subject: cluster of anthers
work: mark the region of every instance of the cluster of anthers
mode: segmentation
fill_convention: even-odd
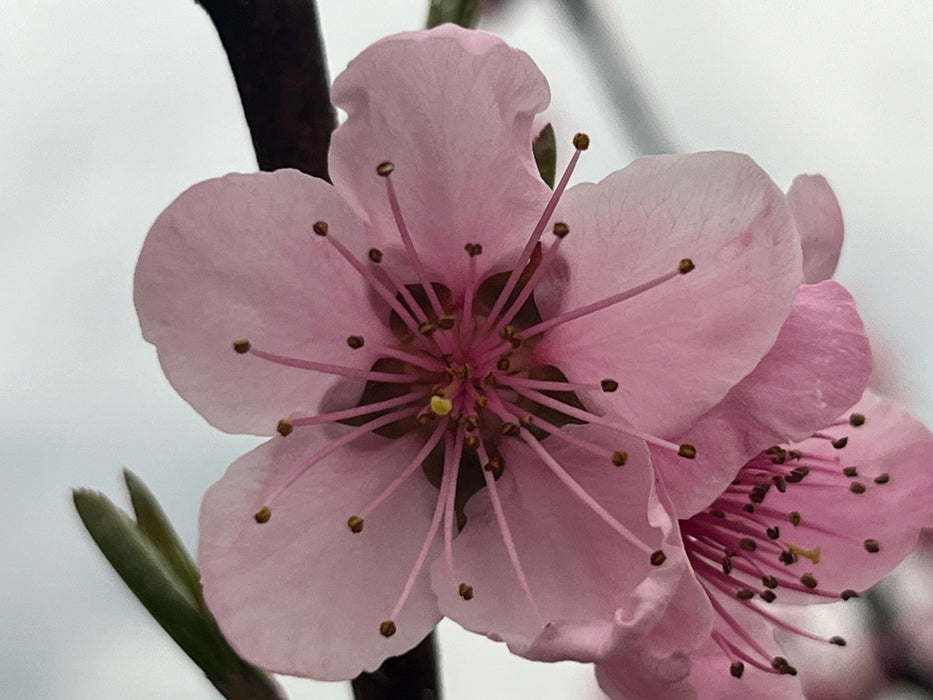
[[[798,670],[783,657],[770,655],[724,606],[720,596],[732,599],[777,628],[817,641],[845,647],[846,641],[841,636],[822,637],[790,623],[767,609],[769,604],[780,600],[782,590],[829,600],[848,600],[859,596],[854,589],[832,590],[822,586],[811,568],[821,561],[821,539],[834,538],[853,540],[853,534],[831,528],[814,513],[805,515],[795,508],[794,489],[805,489],[830,501],[861,496],[870,488],[882,487],[890,481],[888,473],[864,474],[865,465],[845,466],[836,454],[830,457],[802,449],[775,445],[757,455],[742,468],[733,482],[710,507],[680,524],[690,564],[705,588],[721,622],[712,633],[713,639],[731,661],[730,674],[741,678],[746,664],[770,673],[796,675]],[[848,443],[847,436],[835,437],[823,432],[812,435],[813,439],[828,441],[839,451]],[[860,542],[866,552],[873,554],[880,552],[880,542],[871,537]],[[855,412],[848,417],[848,427],[857,428],[865,423],[865,415]],[[831,428],[842,428],[847,422],[838,420]]]
[[[324,446],[267,494],[254,519],[261,524],[271,520],[275,499],[316,463],[363,435],[373,433],[392,438],[421,430],[425,443],[404,470],[375,499],[347,519],[351,533],[361,534],[367,516],[419,469],[438,489],[437,503],[419,555],[394,610],[378,628],[386,638],[396,633],[395,619],[408,597],[442,524],[447,561],[453,571],[451,543],[455,530],[465,526],[464,503],[477,491],[486,487],[516,577],[533,609],[537,611],[494,484],[506,467],[499,446],[502,439],[522,440],[545,467],[621,537],[642,551],[656,567],[666,560],[665,552],[647,545],[608,512],[552,457],[542,440],[547,436],[605,460],[607,467],[623,467],[629,455],[582,439],[565,426],[584,423],[598,425],[667,448],[690,460],[697,453],[692,445],[677,445],[586,409],[578,394],[582,390],[617,391],[617,378],[594,378],[593,385],[570,382],[559,367],[535,361],[534,346],[549,330],[621,303],[695,269],[690,258],[673,262],[671,271],[586,305],[542,319],[534,299],[536,285],[553,265],[570,230],[564,222],[553,223],[549,245],[541,238],[589,137],[579,133],[573,138],[575,152],[512,269],[478,279],[476,261],[483,251],[480,243],[466,242],[464,260],[470,269],[466,289],[453,290],[444,285],[420,257],[407,227],[392,180],[395,164],[383,161],[375,170],[383,180],[408,267],[415,271],[416,280],[400,280],[391,267],[381,264],[388,253],[374,248],[358,258],[322,220],[309,227],[323,243],[330,244],[389,309],[386,320],[397,343],[378,348],[379,359],[368,368],[332,365],[278,354],[272,349],[255,347],[246,337],[233,342],[235,352],[260,360],[367,382],[357,406],[318,415],[282,419],[277,430],[284,438],[300,427],[335,422],[355,427]],[[350,334],[346,341],[350,355],[368,342],[362,334]],[[473,587],[464,581],[458,588],[463,599],[473,599]]]

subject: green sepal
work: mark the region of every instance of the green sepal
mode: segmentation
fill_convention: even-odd
[[[158,501],[143,481],[134,472],[124,468],[124,478],[134,511],[138,527],[159,550],[165,558],[170,567],[187,586],[201,606],[204,607],[199,574],[196,564],[175,531]]]
[[[533,154],[540,176],[552,190],[555,184],[557,152],[555,132],[552,126],[549,122],[532,142]]]
[[[469,29],[476,28],[482,6],[484,0],[431,0],[426,25],[429,29],[445,23],[453,23]]]
[[[136,476],[127,474],[127,484],[133,494],[135,508],[145,526],[136,522],[101,493],[85,489],[74,489],[73,500],[79,516],[96,544],[122,579],[149,612],[178,645],[204,672],[208,679],[224,696],[233,700],[282,700],[285,696],[277,684],[268,674],[242,660],[227,643],[201,598],[197,570],[190,556],[177,538],[158,502]],[[191,574],[197,587],[192,587]]]

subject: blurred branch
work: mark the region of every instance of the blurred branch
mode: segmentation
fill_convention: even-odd
[[[234,75],[249,128],[260,169],[268,171],[287,167],[296,168],[316,177],[328,179],[327,156],[331,133],[336,127],[336,113],[329,100],[329,80],[323,43],[314,0],[197,0],[206,10],[217,30]]]
[[[639,81],[633,66],[619,37],[613,34],[594,6],[593,0],[557,0],[576,31],[578,38],[630,136],[637,151],[642,154],[674,153],[679,150],[662,127],[658,117]]]
[[[468,28],[476,28],[484,0],[431,0],[426,27],[431,28],[449,22]]]
[[[441,700],[441,695],[438,674],[437,653],[435,634],[431,633],[417,646],[400,656],[387,659],[378,670],[372,673],[363,673],[352,681],[355,700]]]

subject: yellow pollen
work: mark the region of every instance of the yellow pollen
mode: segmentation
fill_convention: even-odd
[[[808,559],[815,564],[819,564],[821,551],[819,547],[808,549],[806,549],[782,540],[783,545],[796,556]]]
[[[447,415],[453,410],[453,402],[448,398],[441,396],[432,396],[430,400],[430,408],[431,412],[437,415]]]

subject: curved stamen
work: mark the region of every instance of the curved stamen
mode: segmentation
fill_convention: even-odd
[[[394,373],[366,370],[293,358],[253,348],[250,348],[247,352],[261,359],[277,364],[329,374],[365,380],[388,383],[408,384],[426,381],[424,377],[414,374]]]
[[[366,404],[347,409],[307,417],[291,418],[286,420],[294,427],[301,427],[339,421],[375,413],[386,409],[393,408],[424,399],[429,395],[425,391],[407,393],[401,396],[374,403]]]
[[[416,414],[419,409],[407,409],[390,413],[375,419],[357,427],[344,435],[328,443],[327,446],[318,451],[285,478],[281,484],[274,489],[264,502],[264,508],[268,508],[280,495],[312,467],[343,446],[379,428],[399,420]]]
[[[417,470],[427,456],[439,442],[448,425],[449,419],[445,418],[437,424],[431,436],[422,448],[401,473],[374,499],[360,511],[357,517],[363,520],[383,502]]]
[[[402,215],[400,205],[392,181],[391,174],[394,170],[394,164],[386,162],[378,165],[377,174],[384,179],[393,217],[404,246],[435,313],[439,317],[444,315],[443,308],[427,276],[427,270],[413,244],[408,227]]]
[[[482,466],[482,472],[487,490],[492,504],[498,527],[517,581],[536,618],[544,626],[544,621],[541,615],[520,561],[518,551],[508,525],[499,495],[493,470],[485,468],[490,462],[488,454],[481,440],[477,447]]]
[[[555,209],[560,198],[564,192],[582,151],[589,146],[589,138],[582,134],[578,134],[574,139],[575,150],[561,178],[553,192],[517,261],[482,327],[480,335],[485,335],[496,323],[498,315],[511,295],[525,267],[531,259],[531,255]]]
[[[607,308],[632,298],[675,278],[685,273],[679,268],[635,287],[590,304],[568,311],[548,319],[523,331],[523,337],[528,338],[538,335],[555,327]]]

